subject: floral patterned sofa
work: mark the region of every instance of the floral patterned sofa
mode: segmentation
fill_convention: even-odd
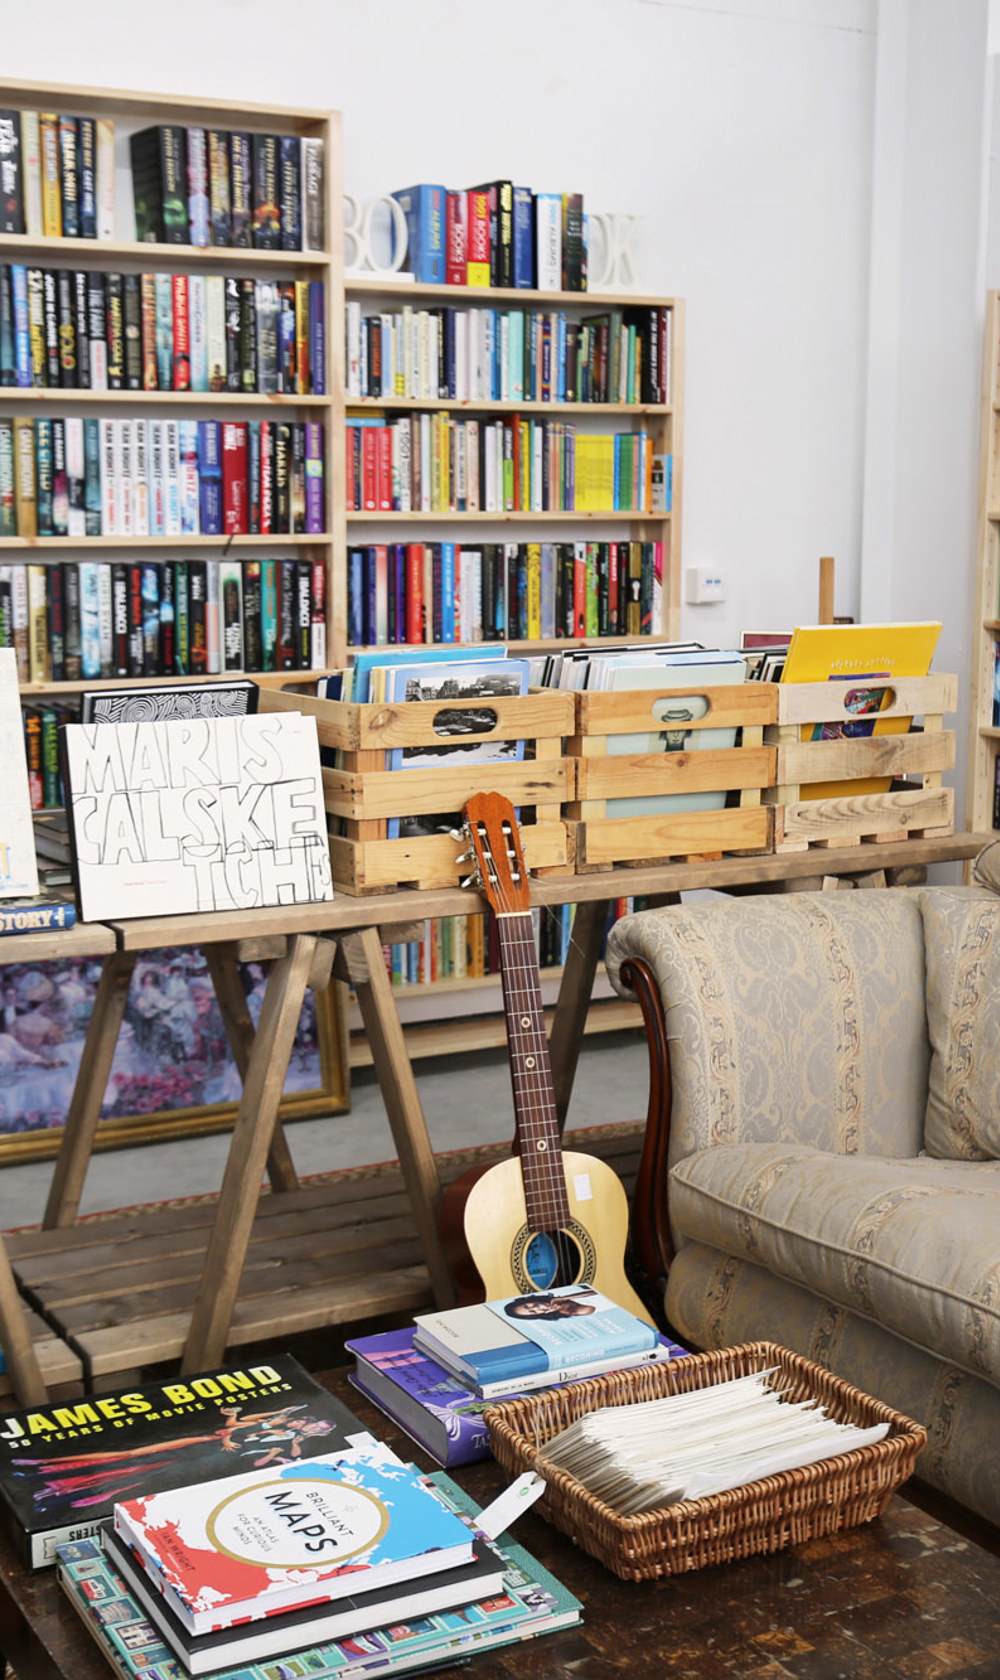
[[[997,1524],[1000,1515],[1000,841],[980,854],[972,887],[890,888],[703,901],[626,916],[609,935],[608,969],[618,990],[638,994],[646,1015],[652,1066],[650,1116],[632,1223],[640,1258],[652,1277],[666,1278],[665,1313],[681,1339],[704,1350],[763,1336],[794,1348],[925,1424],[929,1438],[916,1472],[924,1480]]]

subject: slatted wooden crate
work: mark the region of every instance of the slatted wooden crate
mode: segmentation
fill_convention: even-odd
[[[456,885],[467,870],[457,862],[466,847],[446,834],[387,838],[387,821],[458,811],[475,790],[500,792],[521,810],[520,832],[526,861],[532,871],[571,871],[572,863],[561,805],[572,796],[572,766],[562,747],[574,727],[573,695],[541,690],[522,697],[495,697],[428,702],[384,703],[339,702],[261,689],[260,710],[300,710],[316,718],[321,747],[341,753],[339,766],[323,768],[327,812],[344,832],[330,832],[334,887],[351,895],[377,894],[401,885],[435,888]],[[449,736],[435,726],[443,711],[494,714],[493,728],[475,732],[478,741],[525,742],[524,757],[474,765],[444,750],[434,769],[387,769],[386,753],[396,748],[444,749]]]
[[[775,749],[764,744],[764,728],[777,716],[773,685],[745,684],[695,689],[706,704],[705,715],[693,718],[681,703],[692,696],[691,686],[574,694],[577,708],[576,733],[568,748],[575,758],[577,793],[566,810],[572,826],[577,871],[588,872],[622,863],[657,862],[675,858],[769,851],[772,815],[761,799],[774,779]],[[605,801],[655,795],[698,795],[708,793],[739,794],[739,804],[720,809],[676,810],[634,816],[607,814]],[[739,728],[738,744],[728,748],[685,749],[672,746],[671,737],[686,739],[692,731]],[[610,736],[662,734],[664,743],[657,751],[623,754],[607,752]]]
[[[764,795],[774,814],[774,849],[779,852],[817,847],[846,847],[866,841],[893,841],[951,833],[954,825],[954,792],[942,785],[942,772],[955,766],[955,734],[944,727],[944,717],[957,709],[958,680],[955,675],[935,674],[882,682],[829,682],[777,685],[777,719],[764,733],[776,750],[775,786]],[[803,741],[802,734],[821,725],[846,725],[858,720],[851,708],[851,696],[860,689],[882,687],[890,691],[878,719],[922,719],[922,727],[900,733]],[[809,799],[808,787],[831,782],[861,782],[871,778],[904,778],[910,785],[882,791],[848,791]]]

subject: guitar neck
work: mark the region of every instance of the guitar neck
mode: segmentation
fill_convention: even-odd
[[[498,913],[497,918],[501,972],[517,1137],[528,1222],[536,1231],[567,1226],[570,1216],[563,1169],[560,1134],[542,1006],[538,966],[531,912]]]

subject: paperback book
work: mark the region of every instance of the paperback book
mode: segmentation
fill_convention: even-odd
[[[424,1577],[473,1560],[470,1531],[452,1513],[444,1511],[416,1474],[379,1443],[317,1457],[304,1464],[287,1465],[150,1494],[115,1504],[115,1532],[134,1550],[151,1581],[190,1633],[203,1634],[252,1620]]]
[[[54,1564],[56,1546],[93,1535],[118,1499],[231,1473],[305,1461],[371,1438],[355,1415],[308,1374],[291,1355],[279,1355],[267,1363],[220,1369],[181,1379],[153,1381],[114,1393],[7,1413],[0,1421],[0,1509],[25,1561],[34,1569]]]
[[[589,1376],[662,1357],[658,1331],[589,1286],[577,1284],[416,1317],[415,1346],[470,1383],[483,1399],[550,1385],[573,1376]]]

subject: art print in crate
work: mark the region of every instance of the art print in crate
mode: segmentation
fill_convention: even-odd
[[[86,920],[248,909],[327,900],[333,897],[316,722],[295,712],[254,716],[67,726],[65,733],[68,796],[81,912]]]

